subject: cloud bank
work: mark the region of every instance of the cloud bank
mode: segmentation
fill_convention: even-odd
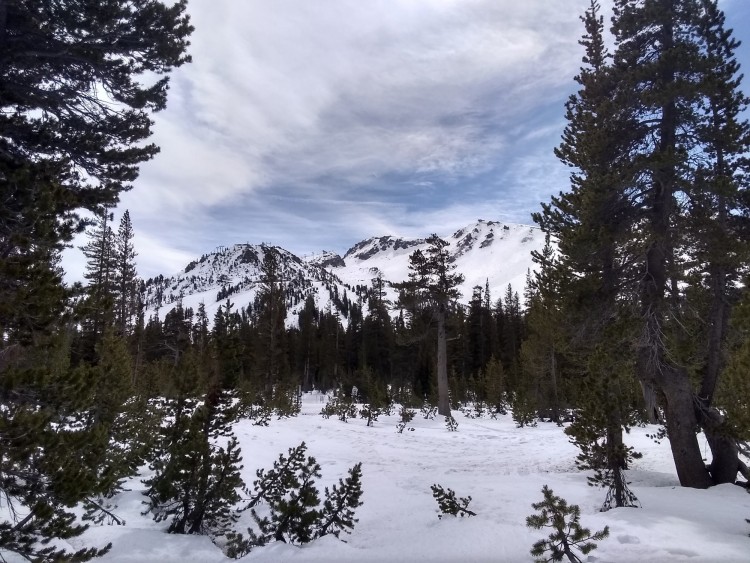
[[[183,268],[187,260],[220,244],[265,241],[302,254],[324,248],[340,251],[367,235],[446,232],[479,218],[526,222],[542,200],[565,188],[567,173],[551,154],[563,128],[563,102],[575,88],[573,78],[580,65],[580,16],[589,0],[555,2],[504,0],[272,0],[190,0],[189,9],[195,29],[191,49],[193,61],[173,74],[167,110],[155,116],[155,141],[163,150],[153,161],[145,164],[133,190],[123,196],[120,211],[129,208],[136,231],[140,274],[146,277]]]

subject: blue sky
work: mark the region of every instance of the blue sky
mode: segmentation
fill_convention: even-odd
[[[194,258],[219,246],[242,242],[276,244],[300,255],[326,249],[341,253],[364,237],[384,235],[420,236],[435,232],[446,234],[479,218],[527,224],[540,203],[567,186],[567,171],[552,154],[564,126],[563,101],[573,92],[581,55],[579,17],[590,0],[320,0],[190,0],[189,8],[195,28],[191,49],[194,61],[173,73],[167,109],[155,116],[155,141],[163,150],[143,167],[133,190],[123,196],[117,214],[129,209],[135,229],[139,275],[173,274]],[[750,1],[724,0],[720,3],[737,38],[750,42]],[[71,279],[78,279],[83,264],[79,251],[68,251],[64,264]],[[743,45],[739,55],[745,71],[750,65],[750,47]]]

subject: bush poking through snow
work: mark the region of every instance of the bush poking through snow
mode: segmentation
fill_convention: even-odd
[[[375,421],[376,421],[381,413],[380,409],[368,404],[369,405],[364,405],[360,411],[360,418],[367,420],[366,426],[370,427],[373,426]]]
[[[307,543],[325,535],[331,534],[338,538],[341,532],[350,533],[357,521],[354,517],[354,510],[361,505],[361,462],[349,469],[349,476],[330,489],[326,488],[322,509],[317,508],[320,504],[320,493],[315,484],[315,479],[320,477],[320,466],[312,456],[306,456],[306,446],[304,442],[300,446],[290,449],[288,458],[281,455],[270,471],[258,470],[258,478],[254,483],[254,492],[246,508],[250,510],[260,532],[248,529],[249,539],[245,541],[240,534],[238,545],[244,544],[244,549],[235,551],[231,556],[239,557],[248,552],[250,547],[264,545],[272,541],[282,541],[295,544]],[[262,502],[268,503],[268,515],[260,516],[255,508]]]
[[[414,418],[416,411],[405,406],[402,406],[399,412],[399,416],[401,417],[401,422],[407,423],[411,422]]]
[[[432,484],[431,489],[434,497],[438,504],[440,512],[437,517],[441,519],[443,515],[448,515],[464,517],[476,516],[476,513],[468,509],[468,506],[472,500],[472,496],[464,497],[456,497],[455,491],[449,488],[447,490],[437,484]]]
[[[574,549],[585,555],[597,548],[596,542],[608,537],[609,533],[608,526],[592,535],[589,529],[580,526],[580,508],[576,505],[568,505],[566,500],[553,494],[552,490],[545,485],[542,490],[544,497],[543,501],[531,504],[533,508],[540,513],[527,517],[526,522],[527,526],[535,529],[552,528],[553,532],[548,538],[537,541],[533,546],[530,552],[535,558],[535,563],[544,563],[562,561],[565,556],[572,563],[582,563],[582,560],[574,553]]]
[[[399,413],[401,420],[397,424],[396,428],[398,433],[401,434],[407,428],[407,424],[412,421],[416,413],[416,411],[405,406],[401,406]],[[415,429],[411,426],[408,430],[412,431]]]
[[[446,427],[449,431],[454,432],[458,430],[458,423],[452,415],[450,415],[445,417],[445,421]]]
[[[420,411],[422,416],[427,420],[431,420],[435,418],[438,409],[429,402],[425,401],[422,406]]]
[[[349,476],[344,480],[339,479],[339,483],[330,490],[326,487],[325,492],[325,499],[322,511],[318,511],[320,516],[315,533],[315,538],[330,534],[339,539],[341,531],[349,535],[358,519],[354,518],[355,509],[363,504],[360,499],[362,494],[361,481],[361,462],[349,469]]]
[[[351,399],[347,399],[338,397],[334,397],[325,405],[321,411],[322,416],[327,419],[334,415],[338,417],[343,422],[347,422],[349,418],[356,418],[357,414],[357,410]]]

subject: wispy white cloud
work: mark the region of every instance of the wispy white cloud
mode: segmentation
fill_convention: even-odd
[[[167,110],[156,116],[155,139],[163,151],[144,167],[134,190],[123,197],[121,209],[129,208],[136,230],[140,272],[147,276],[174,268],[180,262],[223,243],[267,241],[300,251],[328,248],[343,250],[363,235],[424,233],[441,224],[459,225],[480,218],[526,221],[539,201],[558,191],[566,175],[550,154],[562,131],[563,100],[576,88],[572,80],[580,65],[580,15],[589,0],[559,2],[503,0],[272,0],[191,0],[189,7],[195,28],[191,50],[194,62],[174,72]]]

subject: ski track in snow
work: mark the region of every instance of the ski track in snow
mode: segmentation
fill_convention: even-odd
[[[625,440],[645,455],[626,474],[644,508],[620,508],[604,513],[598,512],[606,491],[587,486],[585,474],[574,467],[577,451],[560,428],[548,422],[518,430],[509,415],[471,420],[460,413],[453,413],[459,423],[458,432],[448,432],[441,417],[427,421],[418,413],[401,435],[396,432],[397,415],[382,417],[369,428],[361,418],[344,422],[320,417],[321,395],[306,395],[301,416],[271,422],[269,427],[259,427],[244,419],[234,427],[243,452],[243,479],[251,485],[257,468],[270,468],[277,456],[304,441],[323,469],[319,489],[336,484],[356,462],[363,461],[363,505],[357,511],[358,524],[344,542],[328,536],[301,547],[278,543],[254,550],[242,560],[255,563],[444,562],[532,562],[529,551],[533,543],[550,532],[525,528],[525,518],[534,512],[530,505],[542,499],[541,489],[546,483],[558,495],[581,507],[581,523],[593,532],[609,525],[611,534],[583,562],[658,562],[687,561],[702,563],[750,561],[750,528],[744,519],[750,517],[750,495],[737,486],[725,485],[704,491],[679,488],[666,439],[657,445],[645,436],[656,428],[634,428]],[[112,551],[100,561],[209,563],[228,560],[206,537],[167,535],[167,523],[156,523],[147,515],[142,515],[144,486],[135,478],[130,484],[131,490],[118,495],[116,512],[127,520],[127,526],[97,526],[71,542],[73,546],[114,544]],[[429,489],[433,482],[454,490],[458,496],[473,496],[470,507],[478,516],[470,518],[437,518],[437,505]],[[236,527],[242,532],[253,521],[246,511]]]

